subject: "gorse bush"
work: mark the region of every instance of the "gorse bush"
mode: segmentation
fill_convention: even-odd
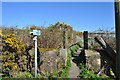
[[[25,68],[23,64],[26,64],[25,59],[22,59],[26,57],[23,56],[25,52],[25,45],[20,41],[16,38],[14,34],[7,34],[3,36],[2,36],[3,50],[2,48],[3,55],[2,53],[3,66],[2,64],[3,69],[2,70],[5,75],[9,75],[14,76],[16,71],[17,74],[17,71],[23,70]]]
[[[7,34],[7,35],[3,37],[3,51],[15,52],[15,53],[19,54],[25,52],[25,46],[22,42],[17,39],[16,38],[14,34]]]

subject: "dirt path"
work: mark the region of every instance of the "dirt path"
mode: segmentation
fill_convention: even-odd
[[[81,49],[79,49],[75,55],[77,57],[72,57],[71,64],[71,66],[69,74],[69,78],[78,78],[80,72],[79,68],[75,62],[73,62],[73,58],[74,59],[79,56],[79,55],[81,51]]]
[[[71,68],[69,74],[69,78],[77,78],[78,75],[79,77],[79,71],[80,71],[76,64],[76,62],[75,64],[72,60],[71,63]]]

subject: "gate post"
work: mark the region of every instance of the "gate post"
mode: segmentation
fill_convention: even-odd
[[[84,31],[83,33],[84,45],[84,49],[88,49],[88,31]]]
[[[115,0],[114,7],[115,5],[115,21],[116,35],[116,53],[117,51],[116,58],[116,80],[120,80],[120,0]]]

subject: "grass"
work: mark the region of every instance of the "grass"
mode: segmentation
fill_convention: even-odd
[[[49,51],[58,50],[54,48],[39,48],[40,52],[44,52],[43,53],[47,51]]]

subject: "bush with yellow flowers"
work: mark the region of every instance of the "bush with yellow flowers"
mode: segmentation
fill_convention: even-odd
[[[3,39],[3,44],[4,42],[3,47],[5,48],[3,48],[5,51],[14,52],[19,54],[25,51],[25,49],[24,45],[21,41],[17,40],[14,34],[7,34]]]
[[[14,34],[7,34],[3,36],[2,37],[2,42],[3,46],[2,51],[3,53],[2,54],[3,66],[2,64],[3,68],[4,69],[2,69],[4,74],[7,74],[9,77],[10,75],[14,76],[13,72],[14,74],[16,71],[16,74],[18,70],[19,71],[25,70],[26,66],[25,68],[26,62],[25,49],[25,45],[20,41],[16,38]]]

